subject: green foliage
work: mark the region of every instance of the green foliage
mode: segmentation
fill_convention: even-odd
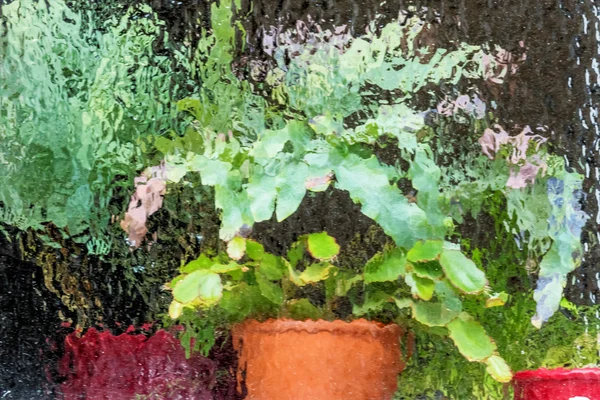
[[[339,246],[334,238],[323,232],[303,236],[292,246],[287,258],[265,253],[260,243],[236,236],[235,242],[245,241],[243,247],[249,249],[248,256],[236,263],[219,256],[211,258],[203,255],[180,268],[181,273],[168,285],[173,291],[173,300],[169,312],[174,319],[180,318],[182,310],[198,308],[202,310],[218,308],[232,323],[248,317],[261,318],[280,316],[290,316],[296,318],[336,318],[335,304],[344,296],[352,303],[354,316],[376,315],[386,308],[394,310],[393,304],[397,305],[396,316],[404,308],[411,307],[413,317],[422,324],[433,327],[446,327],[459,350],[469,360],[485,363],[494,378],[505,381],[513,376],[503,359],[498,356],[495,346],[480,324],[462,310],[461,295],[478,293],[474,288],[476,265],[448,243],[418,242],[409,252],[413,260],[427,260],[425,266],[417,267],[422,276],[412,272],[420,262],[408,263],[405,250],[394,248],[377,255],[367,263],[362,274],[334,265]],[[302,295],[299,289],[307,286],[325,292],[325,304],[319,304]],[[459,275],[446,276],[443,271],[465,270],[466,278]],[[364,294],[362,299],[353,298],[348,292],[361,289]],[[405,296],[408,286],[415,300]],[[459,282],[455,290],[450,283]],[[244,301],[244,307],[234,306]]]
[[[120,214],[121,208],[111,210],[109,204],[123,178],[130,179],[146,164],[143,142],[152,135],[160,135],[175,127],[176,110],[171,99],[185,94],[174,82],[187,78],[172,68],[173,63],[168,57],[155,54],[152,46],[159,44],[168,47],[168,37],[160,39],[161,22],[152,14],[149,6],[130,9],[121,19],[113,18],[103,25],[105,33],[100,33],[91,19],[73,11],[61,0],[49,3],[30,0],[17,0],[3,7],[3,23],[0,29],[0,110],[0,221],[23,228],[43,229],[43,225],[50,222],[79,243],[88,243],[89,252],[106,253],[110,247],[105,231],[112,214]],[[146,18],[133,18],[137,12],[149,14]]]

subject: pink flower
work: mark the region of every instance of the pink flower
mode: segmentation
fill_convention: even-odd
[[[148,217],[158,211],[163,206],[163,198],[166,188],[167,171],[163,162],[159,166],[148,168],[143,174],[133,179],[137,189],[131,197],[127,212],[125,214],[125,218],[121,221],[120,226],[127,232],[130,245],[135,248],[139,247],[143,241],[148,231],[146,224]]]

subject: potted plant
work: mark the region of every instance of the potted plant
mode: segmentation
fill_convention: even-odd
[[[504,360],[497,354],[495,345],[478,323],[462,309],[461,295],[482,295],[487,284],[484,274],[451,243],[437,240],[420,241],[408,250],[392,246],[373,257],[366,265],[341,269],[336,262],[340,248],[333,237],[323,232],[301,236],[284,258],[267,253],[260,243],[238,235],[228,243],[227,254],[210,258],[204,254],[182,267],[181,272],[169,285],[174,298],[169,310],[171,317],[178,318],[184,308],[218,307],[230,322],[242,322],[233,326],[233,339],[240,356],[238,376],[246,384],[249,398],[313,398],[342,399],[350,394],[357,399],[390,399],[395,392],[397,374],[404,368],[399,341],[403,331],[397,324],[385,325],[364,320],[365,315],[385,309],[394,313],[400,322],[409,311],[417,321],[432,327],[445,327],[459,350],[470,360],[485,363],[489,372],[499,381],[509,381],[512,375]],[[339,320],[337,306],[346,302],[351,304],[350,323]],[[322,289],[324,304],[317,305],[304,295],[308,286],[311,292]],[[270,317],[280,317],[261,322],[253,319]],[[499,297],[487,296],[489,301],[501,301]]]
[[[214,188],[214,204],[221,214],[220,238],[227,243],[230,257],[259,264],[247,265],[210,259],[183,266],[182,276],[169,284],[175,297],[170,313],[176,317],[182,308],[205,308],[218,301],[224,284],[220,308],[236,299],[239,305],[252,305],[253,298],[267,298],[277,310],[285,304],[286,284],[298,285],[297,277],[305,270],[295,269],[291,254],[277,263],[292,266],[283,270],[287,275],[256,279],[254,268],[261,264],[244,249],[255,246],[246,236],[250,227],[275,215],[278,223],[296,212],[307,192],[321,192],[332,188],[346,192],[394,243],[366,265],[355,265],[365,297],[353,305],[353,316],[393,304],[410,311],[415,319],[429,325],[446,327],[461,352],[469,359],[486,363],[489,372],[499,380],[509,380],[512,374],[481,327],[461,310],[461,294],[485,295],[487,306],[503,305],[506,294],[492,294],[484,274],[453,240],[466,216],[476,218],[484,204],[499,196],[516,227],[506,225],[514,240],[527,246],[529,269],[539,277],[534,295],[538,311],[531,321],[539,328],[558,308],[567,274],[579,265],[581,255],[580,230],[587,217],[579,208],[581,177],[567,168],[563,159],[548,153],[544,127],[504,129],[472,87],[469,94],[449,92],[441,101],[430,94],[441,82],[456,83],[463,80],[497,84],[519,69],[503,65],[505,50],[457,43],[452,50],[418,46],[425,23],[416,15],[385,25],[380,31],[355,38],[336,32],[322,33],[302,42],[289,36],[279,36],[272,63],[255,67],[266,70],[264,80],[252,83],[239,79],[225,55],[234,50],[235,29],[221,24],[196,51],[206,62],[200,64],[197,73],[203,82],[196,95],[178,102],[179,109],[190,120],[186,132],[156,139],[156,147],[164,158],[164,182],[186,181],[186,173],[199,173],[202,185]],[[444,128],[449,123],[464,126],[467,136],[459,149],[445,148]],[[411,296],[395,299],[396,293],[382,290],[403,276]],[[229,5],[214,6],[213,17],[222,21],[232,16]],[[430,109],[416,106],[415,97],[429,95]],[[338,268],[334,262],[312,256],[323,274],[325,264]],[[244,293],[238,286],[256,282],[256,288]],[[322,280],[351,279],[338,272]],[[308,238],[303,238],[296,248],[308,248]],[[382,157],[380,149],[389,149],[393,156]],[[130,215],[141,207],[133,200]],[[225,284],[219,274],[228,274]]]

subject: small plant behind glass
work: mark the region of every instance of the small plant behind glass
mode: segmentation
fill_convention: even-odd
[[[345,302],[351,304],[351,312],[348,319],[389,311],[399,320],[405,315],[404,310],[409,310],[415,320],[427,326],[445,328],[459,350],[468,360],[485,363],[488,371],[495,379],[503,382],[510,381],[512,374],[509,367],[496,351],[496,346],[479,323],[462,308],[461,296],[484,296],[488,305],[504,304],[504,295],[489,296],[485,274],[452,243],[439,240],[418,241],[410,250],[392,246],[376,255],[363,266],[356,268],[341,268],[335,264],[340,248],[334,238],[324,232],[305,235],[293,244],[284,258],[267,253],[261,243],[239,236],[228,242],[227,255],[211,257],[204,254],[180,268],[182,273],[167,285],[173,292],[174,299],[169,308],[170,317],[178,319],[184,310],[217,308],[228,323],[234,323],[250,318],[283,317],[298,319],[336,319],[340,313],[336,308]],[[305,295],[316,290],[322,291],[322,305]]]

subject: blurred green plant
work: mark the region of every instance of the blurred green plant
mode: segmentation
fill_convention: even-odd
[[[188,75],[174,70],[173,60],[155,53],[154,46],[162,40],[162,46],[169,47],[168,36],[161,36],[162,21],[157,19],[148,5],[131,8],[120,18],[114,17],[104,23],[102,34],[96,27],[91,15],[74,12],[61,0],[49,4],[32,0],[18,0],[3,6],[3,23],[0,27],[0,201],[0,222],[26,229],[44,230],[44,225],[51,223],[60,228],[63,236],[88,245],[88,252],[106,254],[110,247],[110,240],[105,231],[112,215],[119,215],[123,209],[110,203],[120,186],[127,187],[135,174],[147,164],[145,140],[175,127],[176,111],[173,98],[186,95],[178,84]],[[42,233],[48,245],[60,246]]]
[[[479,323],[463,309],[460,296],[484,294],[486,287],[485,275],[451,243],[439,240],[419,241],[406,252],[400,248],[392,247],[376,255],[362,268],[357,270],[337,267],[335,261],[341,249],[334,238],[324,232],[305,235],[292,245],[285,258],[268,254],[259,242],[237,236],[228,243],[227,254],[211,258],[205,254],[181,267],[181,274],[168,284],[174,298],[169,308],[170,317],[187,321],[190,310],[200,309],[204,312],[217,306],[230,324],[249,318],[287,317],[297,319],[339,319],[336,307],[344,298],[352,304],[352,317],[375,314],[386,308],[396,317],[404,309],[409,309],[414,319],[420,323],[447,332],[459,350],[468,360],[482,362],[494,378],[505,383],[513,377],[509,367],[496,351],[497,347]],[[312,291],[324,291],[324,305],[315,305],[301,291],[306,287],[312,287]],[[214,336],[206,334],[207,329],[201,329],[203,336],[194,338],[208,347],[214,342]],[[502,296],[485,296],[488,303],[495,300],[503,304]],[[182,338],[182,342],[189,346],[190,336],[189,329]]]

